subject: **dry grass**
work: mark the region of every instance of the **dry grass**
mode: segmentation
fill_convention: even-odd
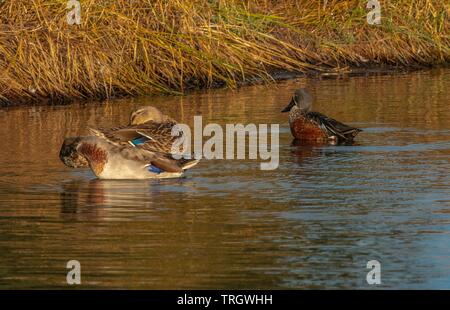
[[[116,96],[164,93],[180,93],[189,88],[222,85],[233,87],[238,83],[256,78],[270,81],[273,70],[277,69],[301,72],[318,71],[347,71],[356,66],[391,65],[431,65],[448,63],[450,57],[449,14],[450,6],[442,0],[381,0],[382,12],[382,24],[378,26],[369,25],[366,20],[366,1],[324,0],[320,1],[298,0],[257,0],[253,1],[231,0],[132,0],[81,0],[81,25],[68,25],[66,21],[66,0],[4,0],[0,6],[0,101],[8,104],[45,101],[95,98],[100,99]]]

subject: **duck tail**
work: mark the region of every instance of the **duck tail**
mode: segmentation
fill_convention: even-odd
[[[350,139],[354,139],[358,134],[360,132],[364,130],[357,128],[353,128],[353,130],[349,131],[348,134],[350,138]]]
[[[90,135],[101,137],[103,137],[104,139],[105,136],[101,131],[90,127],[87,127],[87,129]]]
[[[185,170],[189,169],[193,167],[198,164],[200,160],[196,159],[181,159],[179,162],[182,169]]]

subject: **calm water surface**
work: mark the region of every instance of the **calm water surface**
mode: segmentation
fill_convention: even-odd
[[[69,106],[9,108],[0,110],[0,265],[0,288],[66,288],[66,262],[73,259],[80,260],[82,272],[82,288],[134,288],[156,289],[179,288],[374,288],[366,283],[367,261],[374,259],[380,261],[382,268],[382,288],[450,288],[450,111],[449,107],[450,69],[415,73],[332,80],[293,80],[274,85],[245,87],[237,91],[223,90],[196,93],[185,97],[163,97],[120,100],[103,103],[76,104]],[[204,160],[182,179],[139,181],[100,181],[87,169],[76,170],[65,167],[57,156],[64,136],[84,134],[86,126],[111,126],[127,123],[129,113],[139,105],[151,104],[185,123],[192,124],[194,115],[203,115],[203,123],[280,123],[280,167],[272,171],[259,171],[259,160]],[[301,86],[309,88],[316,99],[314,109],[347,123],[364,129],[353,146],[293,146],[286,115],[279,112],[287,104],[293,90]]]

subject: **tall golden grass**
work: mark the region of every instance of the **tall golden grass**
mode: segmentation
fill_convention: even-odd
[[[165,93],[180,93],[190,88],[224,85],[234,87],[241,82],[257,80],[271,81],[274,70],[284,70],[298,72],[312,72],[321,71],[346,72],[355,67],[365,67],[377,65],[432,65],[448,63],[450,56],[449,17],[450,5],[444,0],[381,0],[382,25],[369,25],[366,20],[366,0],[324,0],[320,1],[298,0],[170,0],[81,0],[81,25],[67,25],[67,0],[5,0],[0,5],[0,101],[7,104],[31,102],[95,98],[99,99],[117,96]]]

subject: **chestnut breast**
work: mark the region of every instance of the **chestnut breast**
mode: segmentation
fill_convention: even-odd
[[[103,171],[104,167],[108,160],[108,156],[106,151],[94,144],[83,142],[77,150],[88,159],[91,168],[96,176],[100,176]]]
[[[328,139],[327,135],[323,132],[319,126],[313,122],[302,115],[303,116],[298,116],[294,119],[290,121],[290,127],[292,135],[297,139],[301,140],[318,141],[316,142],[323,141],[327,141]]]

